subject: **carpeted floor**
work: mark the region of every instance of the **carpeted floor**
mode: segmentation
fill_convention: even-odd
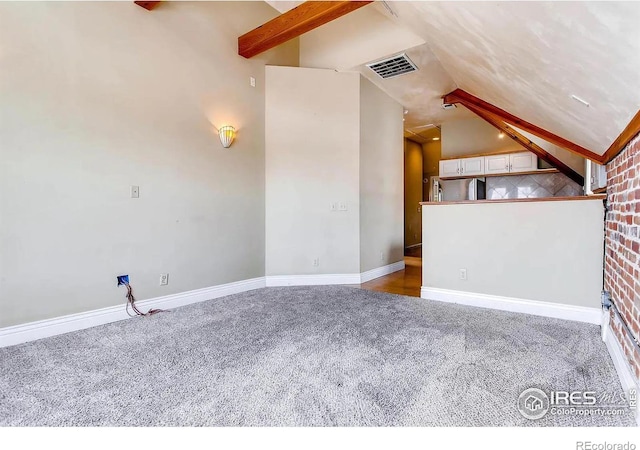
[[[516,409],[517,396],[527,387],[611,392],[618,397],[622,391],[597,326],[572,322],[429,301],[339,286],[266,288],[184,307],[148,318],[136,318],[0,350],[0,425],[94,425],[372,426],[551,426],[633,425],[632,416],[584,417],[548,415],[536,422],[523,418]]]

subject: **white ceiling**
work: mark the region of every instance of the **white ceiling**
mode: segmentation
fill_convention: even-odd
[[[265,0],[267,3],[281,13],[286,12],[303,3],[305,1],[291,1],[281,0],[273,1]]]
[[[386,3],[396,14],[391,15],[380,1],[301,36],[301,61],[314,62],[313,51],[322,56],[322,61],[316,60],[320,67],[359,71],[410,110],[405,123],[408,129],[432,123],[437,124],[469,115],[463,107],[453,111],[442,111],[440,97],[458,87],[519,117],[600,154],[604,153],[640,108],[640,2],[446,2],[392,1]],[[366,55],[374,60],[405,50],[420,71],[386,80],[380,79],[363,65],[363,43],[353,31],[359,28],[368,45]],[[269,2],[282,12],[303,2]],[[570,97],[574,94],[590,103],[589,108]],[[380,32],[377,43],[369,38],[373,29]],[[369,20],[361,20],[368,13]],[[309,44],[305,55],[305,41]],[[397,48],[403,42],[406,48]]]

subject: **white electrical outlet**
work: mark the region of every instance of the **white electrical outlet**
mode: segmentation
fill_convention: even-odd
[[[313,261],[313,266],[315,267],[319,267],[319,258],[314,258]]]
[[[384,262],[384,253],[382,252],[380,252],[380,261],[383,262]]]
[[[463,268],[462,267],[459,271],[459,276],[460,280],[467,280],[467,269]]]
[[[256,79],[254,77],[250,77],[250,85],[251,87],[255,87],[256,85]]]
[[[132,184],[131,189],[131,198],[139,198],[139,186],[133,186]]]
[[[161,286],[168,285],[168,280],[169,274],[160,274],[160,283],[159,283]]]

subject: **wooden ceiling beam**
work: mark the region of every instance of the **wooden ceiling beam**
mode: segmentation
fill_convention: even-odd
[[[528,150],[535,154],[540,158],[558,169],[562,173],[580,185],[584,187],[584,177],[556,157],[545,150],[520,133],[519,133],[505,123],[501,117],[494,115],[472,105],[470,106],[464,105],[477,115],[504,133],[516,142]]]
[[[444,103],[460,103],[469,109],[473,108],[478,111],[498,117],[504,122],[519,128],[543,139],[557,146],[583,157],[601,164],[603,156],[589,150],[539,127],[515,116],[479,98],[472,95],[461,89],[456,89],[443,97]]]
[[[627,145],[632,139],[640,133],[640,109],[618,137],[607,150],[602,157],[601,164],[606,164],[615,158]]]
[[[142,7],[143,8],[150,11],[154,9],[160,2],[161,1],[134,1],[135,4]]]
[[[367,5],[373,1],[308,1],[271,20],[238,38],[238,54],[246,58],[250,58],[290,40],[353,11]]]

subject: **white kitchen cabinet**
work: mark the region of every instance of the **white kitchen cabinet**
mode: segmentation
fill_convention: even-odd
[[[510,154],[509,157],[510,162],[509,165],[509,173],[522,172],[526,172],[533,171],[537,170],[537,156],[530,152],[523,152],[519,153]]]
[[[453,159],[449,160],[441,160],[439,163],[439,177],[451,177],[460,176],[460,159]]]
[[[499,155],[485,156],[485,174],[500,174],[505,173],[509,171],[510,158],[510,154],[501,154]]]
[[[485,175],[484,164],[484,157],[473,157],[471,158],[466,158],[460,159],[460,174],[465,176]]]
[[[485,159],[485,175],[495,174],[529,172],[537,170],[537,156],[530,152],[520,152],[518,153],[505,154],[486,156]]]
[[[463,158],[442,160],[439,163],[439,176],[442,178],[454,178],[468,177],[537,171],[537,156],[530,152],[518,152],[484,156]]]

